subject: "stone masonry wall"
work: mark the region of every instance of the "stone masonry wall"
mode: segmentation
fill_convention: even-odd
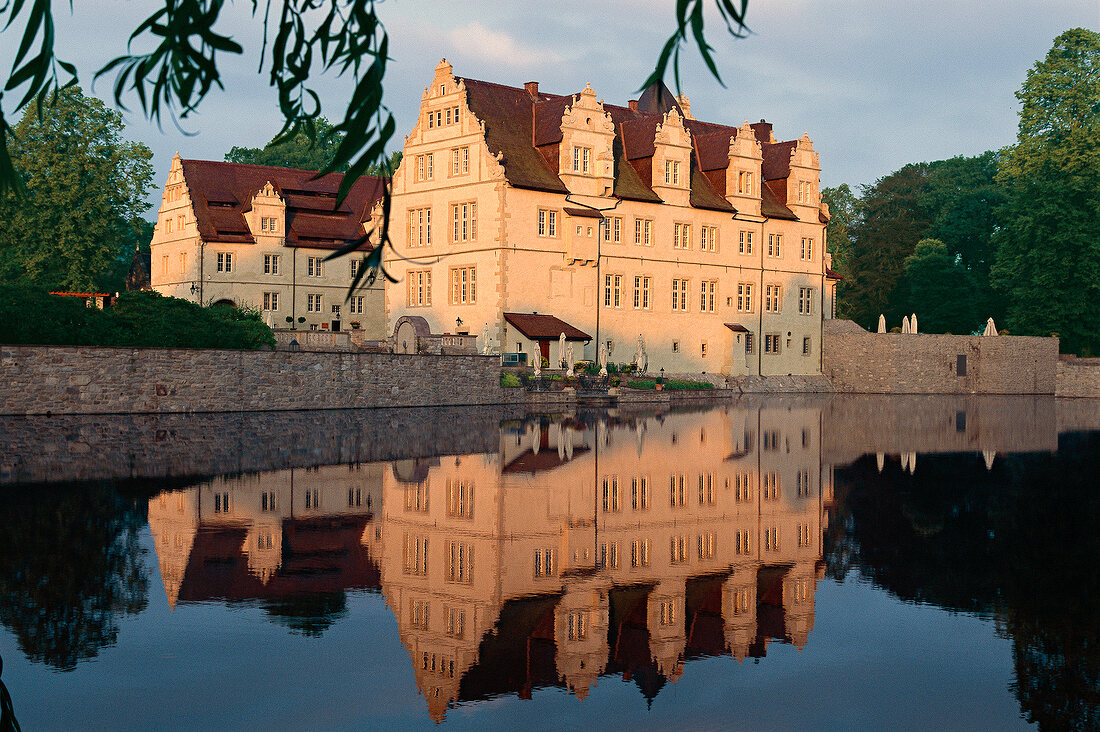
[[[1058,342],[1057,338],[956,336],[952,335],[871,333],[855,327],[848,321],[827,321],[823,348],[823,372],[838,392],[900,394],[1055,394]],[[961,376],[956,371],[959,356],[966,356],[966,374]]]
[[[1063,355],[1059,360],[1057,367],[1057,380],[1056,395],[1060,397],[1100,397],[1100,358],[1081,358],[1071,355]]]
[[[0,414],[65,414],[217,412],[497,404],[522,400],[522,395],[507,394],[499,385],[499,358],[471,355],[437,356],[402,354],[78,347],[2,346],[0,350]]]

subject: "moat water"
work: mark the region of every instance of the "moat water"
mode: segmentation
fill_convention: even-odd
[[[141,417],[0,418],[0,675],[22,729],[359,729],[366,728],[667,729],[677,727],[749,729],[1098,729],[1100,714],[1100,402],[1023,398],[835,396],[749,399],[684,410],[531,415],[489,408]]]

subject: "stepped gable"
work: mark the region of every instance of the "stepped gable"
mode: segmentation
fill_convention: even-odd
[[[455,78],[464,85],[470,110],[484,125],[487,146],[492,154],[499,155],[506,179],[513,187],[565,194],[569,193],[558,174],[559,147],[563,138],[560,122],[565,111],[572,104],[576,96],[541,93],[533,83],[523,88],[462,77]],[[604,103],[603,108],[610,116],[617,132],[613,145],[614,167],[614,196],[622,199],[658,203],[662,201],[652,188],[652,161],[656,128],[673,108],[683,117],[681,105],[664,84],[658,81],[645,89],[638,100],[625,107]],[[737,137],[738,127],[684,118],[683,123],[693,138],[690,202],[692,207],[733,213],[737,210],[725,200],[725,172],[729,163],[729,143]],[[774,143],[771,124],[763,121],[750,125],[764,152],[763,182],[787,178],[790,153],[797,141]],[[762,211],[766,216],[793,220],[798,217],[785,205],[785,187],[761,185]]]
[[[191,198],[199,234],[205,242],[256,243],[244,215],[251,210],[252,199],[269,181],[286,205],[286,245],[336,250],[345,242],[362,234],[362,224],[370,220],[372,207],[381,199],[389,179],[385,177],[363,176],[358,179],[343,202],[337,207],[336,196],[344,175],[334,173],[315,179],[316,171],[204,160],[181,160],[186,185]],[[365,244],[360,250],[369,250],[372,246]]]

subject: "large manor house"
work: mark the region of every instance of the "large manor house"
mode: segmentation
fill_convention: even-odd
[[[411,318],[434,333],[475,335],[479,352],[500,353],[506,362],[532,363],[538,357],[556,368],[571,349],[575,359],[597,359],[604,347],[612,363],[632,362],[643,347],[650,370],[734,375],[820,374],[823,321],[834,314],[836,280],[824,242],[828,210],[819,197],[819,159],[808,136],[780,142],[768,122],[730,126],[696,120],[687,101],[658,83],[623,107],[604,103],[590,86],[573,95],[548,94],[535,81],[516,87],[458,77],[444,59],[423,95],[418,120],[405,140],[402,160],[392,179],[391,240],[383,262],[396,284],[381,281],[346,298],[360,256],[324,261],[342,242],[371,232],[380,219],[384,179],[364,177],[340,206],[335,205],[340,178],[281,168],[174,159],[151,248],[151,286],[165,294],[207,303],[223,301],[260,308],[273,326],[320,330],[363,329],[367,338],[383,340]]]

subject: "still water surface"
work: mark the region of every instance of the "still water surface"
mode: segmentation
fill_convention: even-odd
[[[750,400],[686,411],[535,416],[480,409],[151,417],[6,419],[0,432],[0,657],[16,715],[24,730],[110,728],[460,728],[803,728],[1096,729],[1100,724],[1100,403],[1026,399],[833,397]]]

